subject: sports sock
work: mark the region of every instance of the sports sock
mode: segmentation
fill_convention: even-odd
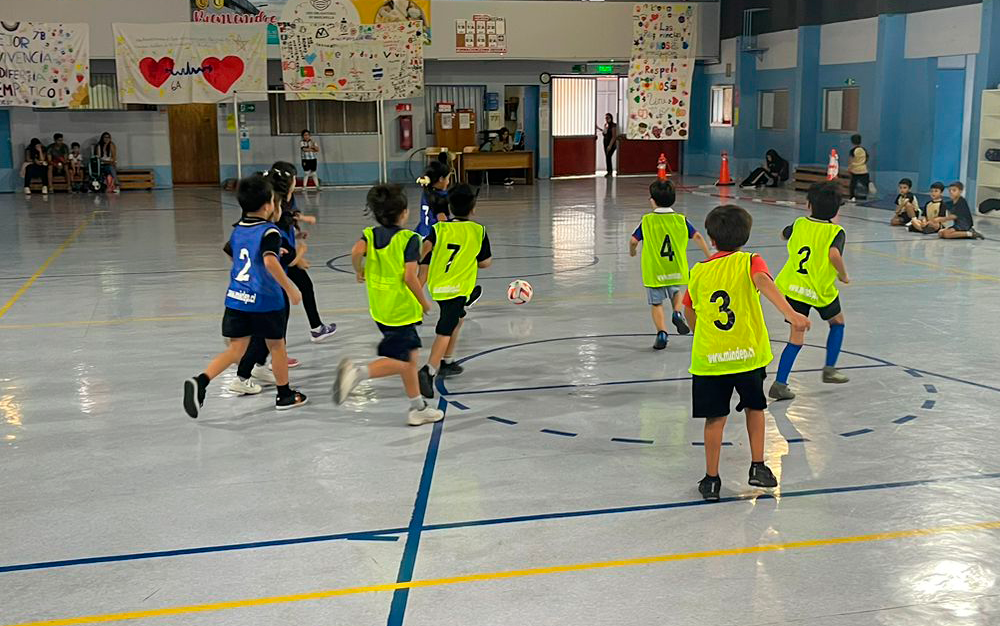
[[[357,379],[359,382],[370,379],[369,365],[360,365],[355,368]]]
[[[776,378],[777,382],[783,384],[787,384],[790,373],[796,358],[802,346],[788,343],[784,349],[780,358],[778,370]]]
[[[413,398],[409,398],[410,405],[410,409],[418,411],[426,408],[427,404],[422,396],[418,395],[417,397]]]
[[[427,366],[430,376],[435,376],[437,372],[437,370],[429,364],[427,364]],[[444,363],[442,360],[442,364]]]
[[[315,327],[311,329],[314,332],[318,332],[323,329],[323,325],[322,324],[320,325]]]
[[[277,385],[277,394],[278,398],[283,398],[292,395],[289,383],[284,385]]]
[[[826,367],[833,367],[836,365],[842,346],[845,328],[844,324],[831,324],[826,346]]]
[[[441,361],[442,366],[443,365],[450,365],[453,361],[453,357],[448,356],[444,356]]]
[[[199,387],[203,389],[207,387],[210,381],[209,377],[205,373],[201,373],[195,377],[198,382]]]

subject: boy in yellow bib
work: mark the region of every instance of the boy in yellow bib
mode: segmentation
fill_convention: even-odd
[[[837,279],[846,284],[849,280],[843,257],[846,238],[843,228],[831,222],[837,214],[842,201],[837,183],[817,183],[809,189],[807,199],[811,213],[810,217],[800,217],[792,225],[785,228],[782,234],[788,241],[789,258],[776,280],[777,285],[795,311],[807,316],[812,308],[816,309],[822,319],[831,325],[826,346],[826,360],[822,375],[823,382],[838,384],[849,382],[849,378],[835,368],[843,341],[845,320],[836,283]],[[796,395],[788,388],[788,379],[797,356],[804,342],[804,333],[793,328],[781,356],[776,380],[769,391],[769,396],[775,400],[793,399]]]
[[[463,367],[453,361],[460,331],[467,308],[472,302],[479,268],[488,268],[492,263],[490,242],[485,227],[471,220],[478,193],[468,184],[459,184],[448,190],[447,199],[453,218],[447,221],[439,221],[432,226],[423,243],[420,277],[422,283],[427,283],[432,298],[440,306],[440,316],[436,328],[436,337],[431,349],[427,364],[417,372],[421,391],[424,398],[434,398],[434,376],[445,378],[461,375]]]
[[[362,239],[352,247],[351,255],[358,282],[367,285],[370,314],[383,335],[377,351],[380,358],[365,365],[357,365],[350,359],[341,360],[333,388],[333,401],[341,405],[362,380],[399,375],[410,402],[407,422],[412,426],[440,421],[444,416],[443,412],[427,405],[419,390],[417,367],[421,342],[416,327],[431,307],[418,276],[420,235],[401,227],[408,219],[407,197],[405,191],[398,185],[379,184],[367,193],[367,204],[380,226],[365,228]]]
[[[681,287],[687,284],[690,272],[687,257],[688,239],[694,240],[700,247],[707,259],[710,253],[703,237],[685,217],[671,209],[677,198],[673,184],[668,181],[657,181],[650,185],[650,202],[654,210],[644,216],[630,239],[630,256],[635,257],[639,244],[643,243],[641,262],[643,283],[647,290],[648,302],[652,308],[652,318],[657,331],[654,349],[664,350],[668,342],[663,302],[668,303],[672,311],[672,320],[679,334],[686,335],[690,330],[681,312]]]
[[[706,231],[718,253],[693,267],[687,293],[684,297],[687,319],[694,331],[690,372],[693,376],[693,417],[705,419],[704,440],[706,459],[706,474],[699,484],[699,491],[705,500],[716,501],[720,498],[719,462],[725,424],[731,409],[733,391],[739,394],[738,412],[745,409],[752,459],[749,475],[749,485],[773,489],[778,482],[764,462],[765,414],[767,403],[763,388],[766,367],[773,359],[759,295],[764,295],[794,328],[804,331],[809,327],[809,319],[793,310],[777,289],[762,257],[739,250],[749,241],[753,218],[742,208],[730,204],[714,208],[706,218]]]

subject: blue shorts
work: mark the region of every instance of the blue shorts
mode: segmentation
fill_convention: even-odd
[[[654,306],[662,305],[666,300],[672,308],[673,299],[681,290],[681,286],[668,286],[666,287],[655,287],[653,288],[647,287],[647,296],[649,305]]]

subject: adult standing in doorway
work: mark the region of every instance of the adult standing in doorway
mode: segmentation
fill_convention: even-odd
[[[40,178],[42,185],[42,194],[48,194],[48,179],[49,171],[45,147],[38,138],[32,138],[25,152],[25,159],[22,168],[24,179],[24,191],[25,195],[31,195],[30,184],[33,179]]]
[[[108,187],[108,192],[119,193],[120,190],[117,175],[117,148],[109,132],[104,132],[100,137],[99,142],[95,145],[94,154],[99,158],[102,177],[107,176],[111,178],[111,182]]]
[[[618,132],[618,128],[611,113],[605,114],[605,124],[603,128],[597,128],[602,132],[606,162],[606,176],[609,177],[613,176],[613,156],[617,148],[619,136]]]

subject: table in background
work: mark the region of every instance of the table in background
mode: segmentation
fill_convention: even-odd
[[[534,154],[530,151],[512,151],[510,152],[470,152],[462,155],[461,170],[461,178],[462,182],[468,182],[468,171],[505,170],[523,170],[525,179],[527,184],[533,184],[534,174]]]

